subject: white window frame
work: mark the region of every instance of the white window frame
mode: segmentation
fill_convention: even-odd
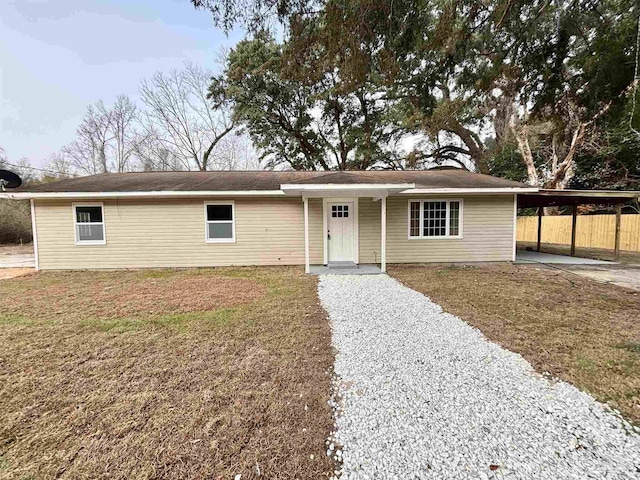
[[[103,202],[84,202],[80,203],[72,203],[72,210],[74,230],[75,245],[79,246],[90,245],[106,245],[107,241],[106,232],[105,211]],[[77,222],[77,207],[100,207],[102,212],[102,222]],[[103,240],[80,240],[78,237],[78,225],[101,225],[103,233]]]
[[[236,243],[236,221],[235,202],[232,200],[226,200],[224,201],[208,201],[204,202],[205,238],[205,243]],[[232,211],[232,221],[225,220],[223,221],[208,221],[207,208],[208,205],[231,205]],[[222,224],[225,223],[232,223],[232,238],[217,238],[209,239],[209,231],[208,224]]]
[[[456,239],[463,239],[463,198],[422,198],[420,199],[409,199],[407,205],[407,238],[410,240],[433,240]],[[424,236],[424,202],[446,202],[446,235],[442,236]],[[411,204],[416,202],[420,202],[420,236],[411,236]],[[450,235],[450,202],[459,202],[459,216],[458,235]]]

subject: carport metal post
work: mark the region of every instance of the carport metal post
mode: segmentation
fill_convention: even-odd
[[[616,207],[616,214],[615,235],[615,239],[614,256],[616,261],[618,261],[620,256],[620,250],[621,228],[621,218],[622,204],[617,202]]]
[[[577,217],[577,204],[572,205],[572,219],[571,242],[571,251],[570,255],[575,256],[576,233]]]
[[[538,219],[537,240],[537,244],[536,251],[539,252],[541,251],[542,226],[543,207],[541,206],[539,207],[538,208]]]

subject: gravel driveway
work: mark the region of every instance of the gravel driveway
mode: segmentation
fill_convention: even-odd
[[[488,341],[480,332],[454,316],[443,312],[441,308],[419,293],[407,288],[385,275],[371,276],[320,276],[319,296],[331,319],[334,345],[338,352],[335,365],[337,398],[336,431],[330,440],[329,453],[342,460],[342,479],[428,478],[433,479],[476,479],[499,478],[538,479],[623,479],[640,478],[640,437],[631,426],[590,397],[567,383],[549,380],[534,373],[531,366],[522,357]]]

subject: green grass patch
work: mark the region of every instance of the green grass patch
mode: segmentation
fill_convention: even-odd
[[[583,356],[577,356],[574,361],[575,365],[581,369],[582,369],[589,372],[593,372],[596,368],[596,364],[590,359]]]
[[[10,325],[14,326],[25,325],[33,324],[33,320],[21,315],[7,314],[0,314],[0,325]]]
[[[640,342],[635,342],[629,341],[616,345],[616,347],[636,354],[640,354]]]
[[[192,312],[176,314],[171,314],[153,317],[148,320],[150,324],[167,328],[183,331],[196,324],[200,327],[209,328],[213,328],[230,324],[237,312],[239,308],[222,308],[213,311],[197,312]]]
[[[222,308],[217,310],[207,311],[182,313],[158,315],[141,318],[99,319],[87,319],[81,322],[83,326],[94,329],[101,332],[118,333],[124,333],[138,331],[145,329],[163,328],[173,330],[179,332],[184,332],[196,324],[205,329],[213,328],[229,324],[238,311],[238,308]]]

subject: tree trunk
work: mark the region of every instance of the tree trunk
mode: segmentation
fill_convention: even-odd
[[[448,131],[458,136],[465,145],[474,164],[479,172],[485,174],[490,174],[487,159],[488,161],[488,152],[477,135],[473,132],[456,121],[450,125]]]
[[[99,153],[100,157],[100,163],[102,171],[101,173],[108,173],[108,169],[106,155],[106,148],[104,144],[100,147]]]
[[[526,166],[529,183],[533,186],[540,186],[540,179],[535,166],[532,150],[531,150],[528,137],[528,128],[526,125],[519,129],[516,126],[514,120],[511,123],[511,128],[516,139],[518,150],[520,153]]]

